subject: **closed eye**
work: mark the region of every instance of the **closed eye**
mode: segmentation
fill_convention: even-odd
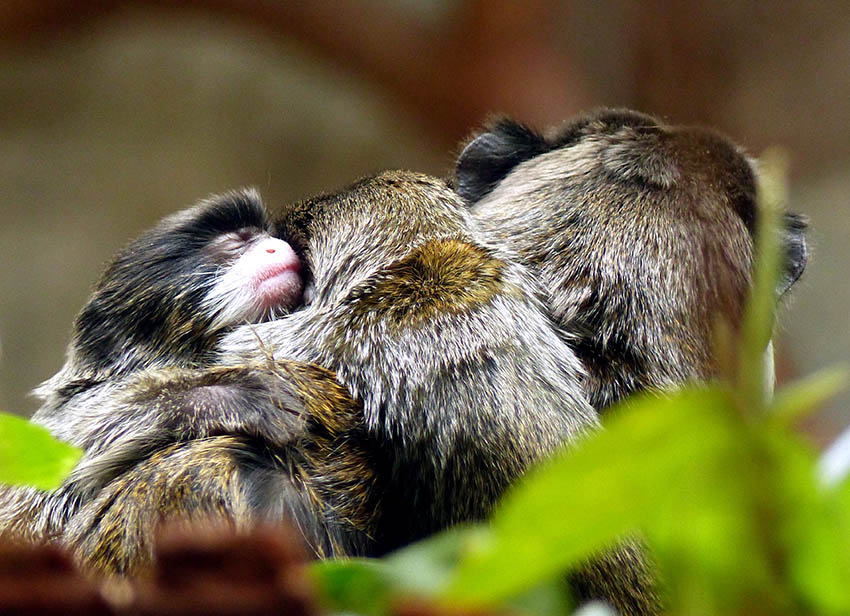
[[[208,245],[208,249],[212,260],[217,263],[223,263],[236,258],[242,254],[248,246],[264,233],[262,229],[251,227],[245,227],[232,232],[224,233],[214,238]]]
[[[239,230],[235,232],[235,236],[241,241],[245,242],[245,243],[249,242],[262,232],[260,229],[252,227],[246,227]]]

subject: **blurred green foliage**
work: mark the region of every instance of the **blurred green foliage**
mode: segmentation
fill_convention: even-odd
[[[773,397],[765,386],[764,352],[773,330],[776,273],[782,258],[777,225],[785,198],[783,161],[771,152],[763,158],[762,204],[752,296],[738,336],[732,336],[730,327],[718,327],[718,356],[726,358],[725,377],[719,383],[692,385],[671,393],[638,395],[611,411],[604,430],[529,473],[504,499],[487,523],[449,531],[379,560],[357,560],[317,563],[312,569],[330,609],[347,613],[382,614],[410,596],[455,609],[477,608],[537,613],[570,613],[569,605],[556,601],[565,571],[627,535],[641,535],[651,550],[664,591],[667,614],[850,614],[850,482],[827,487],[818,481],[817,454],[793,428],[793,422],[840,389],[846,379],[843,371],[830,371],[788,386]]]
[[[46,429],[17,416],[0,413],[0,483],[15,485],[29,485],[47,490],[57,488],[74,467],[81,456],[80,450],[53,438]]]

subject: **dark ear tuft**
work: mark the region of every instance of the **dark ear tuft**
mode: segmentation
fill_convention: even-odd
[[[783,241],[785,248],[785,264],[778,281],[777,294],[781,296],[797,281],[804,271],[807,260],[807,247],[805,233],[807,222],[805,218],[797,214],[786,213],[784,217]]]
[[[518,164],[545,152],[550,148],[543,137],[521,124],[506,119],[498,122],[487,131],[475,137],[462,151],[456,163],[457,192],[469,203],[477,202],[488,193]]]

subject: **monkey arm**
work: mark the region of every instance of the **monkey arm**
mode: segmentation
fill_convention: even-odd
[[[229,519],[237,530],[245,530],[258,521],[288,521],[294,525],[310,549],[319,557],[359,553],[368,539],[368,520],[347,515],[355,510],[336,507],[346,495],[346,502],[359,493],[365,498],[371,495],[367,485],[372,476],[361,467],[348,469],[362,472],[358,481],[344,477],[337,481],[327,476],[321,481],[313,481],[327,469],[316,450],[292,448],[285,456],[270,458],[245,437],[224,435],[174,444],[158,451],[111,480],[64,524],[61,539],[76,555],[84,567],[98,572],[112,574],[132,574],[149,567],[153,561],[152,546],[157,526],[166,519],[179,518],[200,521],[213,517]]]
[[[303,434],[305,418],[308,412],[306,398],[307,380],[316,378],[315,370],[290,362],[254,362],[254,363],[189,370],[171,369],[145,372],[135,379],[116,400],[113,418],[126,429],[122,432],[117,424],[112,432],[119,439],[143,440],[152,436],[164,438],[171,442],[189,440],[222,434],[239,434],[259,439],[272,448],[285,448]],[[135,419],[147,432],[137,436],[132,428]]]
[[[62,541],[73,550],[84,566],[100,572],[126,574],[150,565],[152,558],[151,546],[157,524],[166,517],[200,518],[216,515],[238,520],[249,518],[251,495],[246,489],[250,485],[240,466],[240,456],[245,463],[250,452],[239,439],[232,437],[215,438],[174,444],[159,451],[113,479],[90,501],[83,505],[64,527]]]
[[[293,522],[316,556],[363,554],[371,537],[379,494],[368,437],[362,431],[362,409],[336,381],[333,373],[314,365],[283,361],[193,370],[167,369],[147,372],[104,400],[104,405],[98,408],[104,437],[94,443],[64,485],[57,492],[48,493],[16,487],[0,494],[0,535],[33,540],[57,539],[70,546],[84,565],[96,571],[125,574],[149,565],[156,526],[165,518],[224,516],[240,529],[261,520]]]
[[[84,444],[86,455],[71,480],[78,484],[91,483],[90,489],[96,489],[156,451],[174,443],[220,435],[241,435],[274,452],[284,451],[305,437],[308,418],[313,414],[329,414],[324,410],[347,402],[348,395],[336,382],[332,374],[317,367],[288,361],[274,362],[270,361],[197,369],[169,368],[145,371],[129,379],[120,387],[113,387],[96,408],[97,427]]]

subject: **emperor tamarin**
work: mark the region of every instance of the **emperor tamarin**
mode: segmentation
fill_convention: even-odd
[[[667,125],[648,115],[632,111],[603,109],[580,116],[548,137],[510,120],[497,121],[469,142],[457,161],[456,186],[488,234],[534,271],[547,293],[547,303],[555,320],[568,335],[587,370],[585,389],[594,407],[602,410],[635,390],[668,388],[692,380],[703,381],[717,376],[718,365],[713,343],[714,329],[721,317],[737,328],[749,292],[753,262],[753,238],[758,219],[756,164],[729,140],[711,130]],[[803,218],[787,213],[783,236],[786,257],[777,294],[783,294],[801,274],[807,260]]]
[[[212,366],[213,350],[221,335],[238,324],[268,320],[301,304],[303,281],[300,260],[288,244],[269,235],[271,225],[257,193],[247,189],[218,196],[162,221],[118,254],[107,269],[76,321],[65,367],[38,390],[46,401],[33,418],[59,436],[85,449],[85,457],[62,487],[51,495],[30,490],[5,490],[0,528],[38,538],[57,538],[75,548],[85,564],[111,571],[127,571],[147,560],[157,512],[171,508],[183,516],[199,512],[229,513],[236,521],[286,515],[300,526],[312,548],[319,554],[349,553],[366,533],[365,522],[353,512],[357,482],[371,479],[356,451],[346,459],[362,473],[356,481],[346,478],[344,504],[337,501],[334,482],[322,469],[321,449],[347,450],[336,436],[344,427],[351,439],[362,414],[330,371],[293,362],[258,359],[237,365]],[[114,508],[101,516],[100,503],[123,484],[134,485],[159,472],[159,482],[122,510]],[[194,492],[180,486],[179,477],[199,483]],[[129,518],[122,533],[120,517]],[[358,509],[368,519],[367,507]]]

